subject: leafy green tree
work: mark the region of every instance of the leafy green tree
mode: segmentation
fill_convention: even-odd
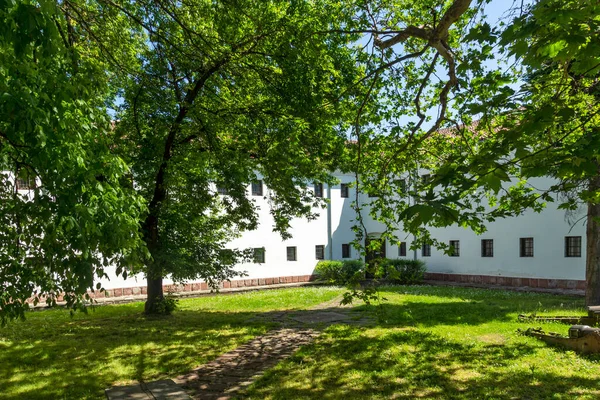
[[[600,66],[600,45],[597,40],[599,7],[596,1],[565,1],[543,0],[507,6],[507,23],[493,27],[478,16],[486,2],[454,1],[450,2],[432,1],[413,5],[380,3],[364,11],[362,28],[374,36],[375,49],[381,50],[367,76],[381,79],[388,89],[387,96],[380,96],[378,104],[370,108],[375,115],[356,131],[359,139],[357,169],[363,178],[363,191],[377,193],[379,197],[370,201],[373,217],[387,224],[389,238],[395,239],[392,233],[398,226],[417,235],[420,241],[433,241],[426,227],[460,224],[482,232],[487,222],[521,213],[529,209],[539,211],[558,194],[561,208],[574,211],[584,204],[587,208],[587,304],[600,304],[599,174],[598,161],[598,86]],[[554,177],[558,182],[543,192],[526,186],[526,179],[543,176]],[[428,170],[432,178],[425,180],[415,175],[421,169]],[[383,135],[367,122],[383,121]],[[503,66],[500,59],[510,61]],[[444,34],[435,34],[448,28]]]
[[[499,44],[523,66],[520,70],[521,88],[506,102],[489,102],[490,109],[500,113],[493,117],[499,127],[492,140],[481,149],[481,156],[502,160],[500,171],[516,171],[523,179],[548,175],[558,182],[537,196],[544,201],[560,201],[559,207],[575,214],[586,207],[587,211],[579,221],[584,220],[586,224],[587,247],[586,252],[586,305],[600,305],[600,163],[600,44],[597,39],[600,29],[600,5],[594,1],[564,1],[544,0],[531,3],[520,12],[501,34]],[[517,209],[524,204],[517,204]]]
[[[248,183],[261,178],[269,189],[268,196],[276,230],[286,237],[291,217],[313,217],[322,202],[307,189],[315,181],[329,182],[345,145],[349,102],[361,85],[346,89],[359,80],[361,71],[355,65],[351,44],[357,35],[320,33],[352,22],[344,8],[332,1],[276,1],[178,2],[165,0],[133,3],[102,0],[101,4],[127,18],[143,40],[137,44],[135,69],[121,71],[124,101],[118,112],[115,147],[131,167],[135,189],[147,202],[148,210],[141,220],[141,231],[150,255],[138,271],[146,273],[148,285],[147,313],[158,313],[163,299],[163,277],[168,275],[176,281],[201,278],[213,286],[236,275],[233,266],[249,256],[243,249],[225,249],[226,244],[240,232],[257,227],[257,206],[247,194]]]
[[[127,163],[110,151],[110,120],[105,104],[110,95],[109,77],[103,63],[97,59],[100,50],[89,42],[89,37],[72,20],[70,2],[0,0],[0,317],[2,321],[23,315],[27,299],[33,297],[34,304],[45,298],[48,303],[55,304],[58,295],[63,293],[69,307],[81,307],[82,297],[98,277],[104,277],[106,266],[132,263],[141,243],[137,230],[139,218],[143,209],[142,198],[122,184],[128,172]],[[117,33],[118,26],[102,26],[98,23],[97,29],[103,30],[107,36]]]

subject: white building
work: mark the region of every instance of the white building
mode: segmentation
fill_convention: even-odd
[[[487,232],[479,236],[470,230],[459,227],[435,228],[431,230],[432,236],[443,242],[452,244],[456,249],[454,257],[432,247],[411,251],[411,237],[401,232],[396,236],[406,238],[405,245],[399,246],[385,242],[385,254],[387,258],[417,258],[426,261],[429,279],[517,286],[571,288],[585,289],[585,225],[581,222],[572,227],[566,220],[564,210],[558,210],[554,202],[540,213],[530,211],[521,216],[498,220],[489,224]],[[247,232],[231,243],[231,247],[244,248],[264,248],[264,262],[239,264],[236,269],[249,275],[223,283],[223,287],[253,286],[308,281],[319,259],[360,258],[358,251],[348,244],[356,238],[352,228],[356,215],[351,205],[355,198],[355,189],[346,185],[354,183],[354,174],[336,174],[341,183],[333,186],[319,185],[314,188],[329,200],[328,208],[320,210],[320,215],[316,220],[295,219],[291,224],[292,239],[282,240],[278,233],[272,231],[273,222],[265,195],[268,189],[262,183],[263,195],[248,185],[248,196],[252,196],[260,207],[259,214],[260,225],[255,231]],[[145,279],[141,275],[130,277],[126,280],[109,273],[110,279],[101,281],[109,296],[145,293]],[[367,231],[375,237],[384,227],[369,217],[366,210],[363,217]],[[191,282],[176,290],[191,290],[206,289],[206,283]],[[536,187],[551,186],[552,179],[541,178],[534,181]],[[369,197],[361,193],[360,202],[369,203]],[[171,285],[171,281],[165,278],[165,285]]]

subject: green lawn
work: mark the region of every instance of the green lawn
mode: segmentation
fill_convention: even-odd
[[[516,329],[531,326],[516,321],[518,313],[575,315],[584,313],[582,299],[578,298],[477,289],[414,286],[385,288],[385,321],[368,328],[332,326],[320,338],[268,372],[248,390],[244,397],[255,399],[271,398],[284,399],[360,399],[369,398],[392,399],[434,398],[547,399],[600,398],[600,357],[579,355],[550,347],[532,338],[516,335]],[[0,399],[103,399],[103,389],[111,385],[178,376],[270,329],[269,322],[256,316],[268,316],[271,311],[302,309],[331,300],[342,293],[343,289],[324,287],[308,287],[181,300],[179,310],[173,316],[158,319],[142,317],[142,303],[98,307],[87,315],[77,313],[72,319],[65,310],[31,312],[25,322],[16,322],[0,330]],[[547,330],[566,333],[567,325],[536,323]]]
[[[519,313],[585,315],[582,299],[568,297],[489,290],[419,286],[388,288],[382,293],[387,299],[386,322],[372,328],[333,326],[313,344],[302,349],[290,359],[278,365],[248,389],[246,397],[254,399],[410,399],[419,398],[454,399],[600,399],[600,356],[580,356],[570,351],[551,348],[536,339],[517,335],[515,329],[530,326],[516,321]],[[554,323],[534,324],[547,330],[567,333],[568,326]]]
[[[342,293],[343,289],[323,287],[308,287],[283,290],[274,290],[180,300],[180,310],[166,318],[146,318],[142,315],[143,303],[96,307],[86,315],[79,313],[73,317],[65,310],[39,311],[28,313],[26,321],[17,321],[0,330],[0,399],[100,399],[104,397],[103,390],[111,385],[129,383],[136,380],[146,381],[180,375],[269,330],[269,324],[252,319],[255,315],[277,310],[302,309],[330,300]]]

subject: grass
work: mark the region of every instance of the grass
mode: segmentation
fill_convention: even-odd
[[[0,330],[0,399],[104,399],[103,390],[111,385],[153,380],[180,375],[234,348],[256,336],[265,333],[271,326],[267,320],[253,318],[257,313],[266,314],[279,310],[303,309],[332,299],[342,293],[343,289],[322,287],[309,287],[187,299],[179,301],[180,309],[171,316],[160,318],[147,318],[142,315],[143,303],[96,307],[87,314],[76,313],[72,318],[66,310],[47,310],[28,313],[26,321],[17,321]]]
[[[540,315],[584,315],[583,300],[578,298],[504,291],[441,287],[384,287],[382,295],[388,299],[385,305],[385,321],[369,329],[338,325],[331,327],[317,340],[271,370],[249,388],[243,397],[253,399],[397,399],[600,399],[600,355],[583,356],[570,351],[553,348],[536,339],[516,334],[517,328],[525,328],[532,325],[517,322],[518,313],[536,313]],[[553,323],[535,323],[536,327],[565,334],[569,326]]]
[[[535,339],[516,334],[516,329],[532,325],[517,322],[518,313],[581,315],[585,312],[581,298],[489,290],[445,287],[399,286],[383,288],[382,293],[386,298],[384,321],[369,327],[331,326],[313,343],[270,370],[240,397],[252,399],[410,399],[417,398],[450,399],[600,399],[600,356],[584,356],[551,347]],[[31,312],[26,319],[0,329],[0,399],[101,399],[105,388],[112,385],[172,377],[183,374],[273,327],[267,318],[273,311],[306,309],[339,296],[344,289],[321,287],[307,287],[180,300],[180,311],[167,318],[147,318],[142,315],[143,303],[98,307],[87,315],[77,313],[73,318],[64,310]],[[568,326],[554,323],[535,323],[546,330],[566,333]],[[364,311],[366,306],[358,305],[356,311]]]

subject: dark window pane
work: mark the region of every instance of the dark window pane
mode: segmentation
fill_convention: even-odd
[[[460,244],[459,240],[451,240],[450,242],[449,240],[450,248],[450,254],[448,254],[452,257],[459,257],[460,255]]]
[[[316,245],[315,247],[315,251],[316,259],[321,260],[325,259],[324,258],[325,246],[323,245]]]
[[[350,244],[342,244],[342,258],[350,258]]]
[[[493,257],[493,239],[482,239],[481,242],[481,256],[484,257]]]
[[[263,248],[255,248],[253,249],[254,255],[253,254],[254,259],[254,263],[265,263],[265,249]]]
[[[315,183],[314,186],[314,191],[315,197],[323,197],[323,184],[321,183]]]
[[[422,257],[430,257],[431,255],[431,245],[429,244],[423,244],[422,247]]]
[[[347,184],[342,183],[341,186],[341,197],[344,198],[348,198],[349,196],[349,185]]]
[[[401,242],[400,246],[399,247],[399,256],[406,256],[407,252],[407,249],[406,242]]]
[[[582,243],[581,236],[566,236],[565,239],[565,257],[581,257],[581,247]]]
[[[296,247],[287,247],[286,252],[287,250],[287,261],[296,261]]]
[[[533,257],[534,253],[534,251],[533,244],[534,246],[533,238],[520,238],[520,257]]]
[[[227,188],[221,186],[217,186],[217,193],[220,195],[227,195],[228,193],[228,192]]]
[[[263,194],[263,184],[262,180],[260,180],[252,182],[252,195],[255,196],[262,196]]]

